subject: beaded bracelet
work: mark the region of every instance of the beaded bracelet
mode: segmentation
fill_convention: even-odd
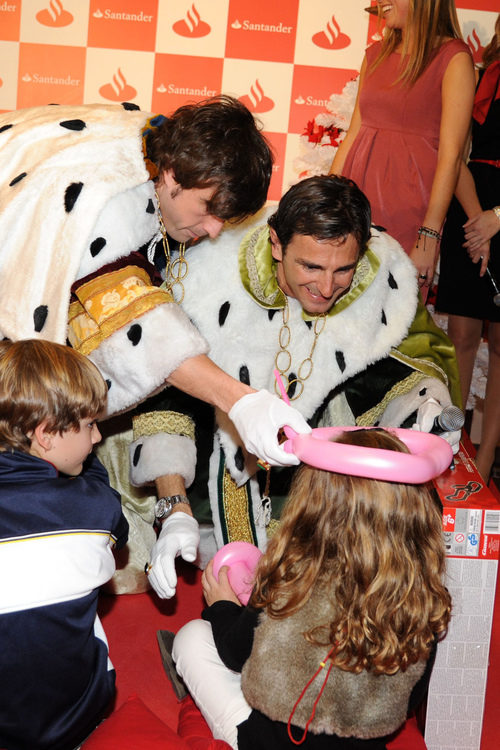
[[[499,221],[500,221],[500,206],[496,206],[492,208],[492,209],[496,216]]]
[[[423,235],[437,240],[438,242],[442,240],[442,235],[437,231],[428,227],[422,226],[418,229],[417,233],[419,236]]]

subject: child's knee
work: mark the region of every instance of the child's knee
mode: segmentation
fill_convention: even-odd
[[[210,623],[200,619],[196,619],[189,622],[179,630],[174,639],[172,651],[172,657],[178,668],[187,662],[196,661],[208,650],[215,647]]]

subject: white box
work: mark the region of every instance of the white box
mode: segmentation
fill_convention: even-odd
[[[455,459],[455,466],[433,482],[443,505],[443,533],[447,550],[447,584],[453,599],[452,618],[447,636],[438,646],[436,661],[429,685],[425,725],[425,740],[429,750],[480,750],[490,642],[493,619],[500,544],[500,505],[485,485],[462,443]]]

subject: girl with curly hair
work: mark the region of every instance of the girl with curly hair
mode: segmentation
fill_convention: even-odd
[[[288,748],[300,743],[306,748],[362,748],[382,750],[426,692],[437,643],[446,634],[452,602],[443,582],[445,559],[440,510],[427,487],[343,475],[303,465],[295,476],[281,522],[257,568],[255,582],[248,606],[242,607],[228,581],[227,568],[221,568],[217,580],[210,562],[201,579],[207,606],[202,617],[185,625],[175,637],[173,655],[178,670],[215,735],[239,750],[266,748]],[[336,442],[408,453],[406,446],[389,431],[375,429],[344,432]]]

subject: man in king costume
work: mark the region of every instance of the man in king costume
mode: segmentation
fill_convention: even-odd
[[[226,220],[240,220],[256,212],[265,202],[272,169],[271,150],[248,109],[231,97],[222,96],[180,108],[168,117],[140,112],[136,105],[50,105],[0,114],[0,336],[11,339],[40,338],[70,344],[95,362],[108,384],[108,416],[130,410],[171,384],[229,412],[248,448],[276,464],[290,462],[277,440],[278,427],[296,422],[298,432],[310,430],[298,411],[283,404],[275,395],[255,389],[221,371],[207,356],[208,344],[172,297],[171,281],[184,273],[183,251],[201,236],[217,237]],[[142,489],[135,493],[128,480],[128,444],[133,435],[119,431],[111,421],[102,430],[109,435],[99,453],[110,474],[111,483],[123,494],[130,524],[129,560],[118,591],[142,590],[148,586],[144,568],[156,539],[151,506],[144,510]],[[149,471],[140,480],[157,486],[165,472],[175,471],[177,442],[188,452],[191,444],[182,437],[162,433],[161,427],[142,436],[141,449]],[[161,531],[175,529],[162,551],[173,569],[176,554],[193,561],[198,543],[198,524],[190,517],[173,516]],[[166,283],[160,289],[161,271]],[[173,268],[174,252],[179,259]]]
[[[451,343],[420,303],[415,268],[398,243],[384,231],[370,225],[370,206],[365,196],[349,179],[327,176],[306,179],[291,188],[278,204],[245,224],[225,230],[216,241],[204,240],[188,255],[189,273],[183,284],[183,308],[210,344],[211,356],[220,367],[254,388],[276,389],[275,371],[279,372],[293,404],[312,425],[404,426],[429,431],[437,414],[453,402],[460,403],[455,355]],[[286,495],[289,470],[259,471],[256,456],[248,452],[227,415],[170,389],[155,414],[134,417],[135,440],[131,449],[132,481],[138,484],[147,471],[140,448],[150,420],[162,420],[199,447],[196,466],[192,451],[183,453],[184,471],[165,477],[164,493],[178,501],[170,513],[193,515],[201,521],[200,559],[203,566],[219,547],[230,541],[245,540],[264,547],[272,527],[271,514],[279,515],[277,496]],[[176,585],[171,571],[164,570],[155,576],[155,587],[162,596],[171,596]],[[444,436],[458,449],[459,431]],[[162,566],[153,549],[153,570]]]

